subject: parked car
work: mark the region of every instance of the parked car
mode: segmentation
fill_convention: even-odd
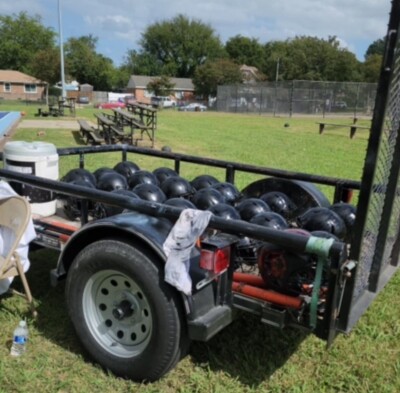
[[[207,110],[207,108],[205,105],[198,103],[189,103],[189,104],[179,107],[179,110],[182,111],[198,111],[203,112]]]
[[[344,101],[339,101],[335,102],[332,106],[332,109],[339,109],[343,110],[347,109],[347,103]]]
[[[131,95],[127,95],[129,96],[125,96],[123,102],[124,100],[125,104],[135,104],[137,102],[135,96]]]
[[[125,106],[126,106],[124,102],[107,102],[105,103],[99,103],[95,105],[96,108],[101,109],[108,109],[121,108],[125,108]]]
[[[151,97],[151,105],[154,107],[159,108],[163,107],[164,108],[169,108],[176,107],[177,103],[174,99],[168,96],[155,96]]]
[[[84,104],[89,104],[89,97],[85,96],[80,96],[79,98],[78,96],[77,103]]]

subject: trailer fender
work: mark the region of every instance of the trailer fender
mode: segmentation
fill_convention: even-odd
[[[108,238],[123,240],[131,244],[139,245],[157,256],[161,261],[165,262],[166,258],[162,246],[174,223],[169,220],[131,212],[133,213],[125,213],[99,220],[94,221],[88,224],[73,234],[67,243],[60,256],[56,270],[52,274],[54,279],[58,281],[65,276],[78,253],[85,247],[93,242]]]
[[[315,207],[329,207],[330,203],[326,196],[312,183],[297,180],[274,177],[270,177],[256,181],[250,184],[241,191],[245,198],[253,197],[257,198],[267,192],[274,191],[278,191],[287,195],[294,203],[297,207],[295,214],[296,216],[301,214],[310,208]]]

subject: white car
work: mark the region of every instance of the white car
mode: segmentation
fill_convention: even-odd
[[[159,107],[168,108],[176,107],[177,103],[174,99],[168,96],[154,96],[152,97],[151,98],[151,102],[152,106],[159,108]]]
[[[188,104],[179,108],[180,111],[198,111],[203,112],[207,110],[207,108],[205,105],[198,103],[192,103]]]

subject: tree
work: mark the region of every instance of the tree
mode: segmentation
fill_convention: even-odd
[[[372,55],[378,55],[382,56],[384,55],[385,45],[385,37],[384,37],[374,41],[368,48],[365,54],[365,59]]]
[[[244,64],[256,67],[261,71],[264,67],[265,59],[265,55],[263,45],[259,43],[257,39],[253,38],[244,37],[240,35],[235,35],[237,36],[231,38],[226,42],[225,47],[227,53],[230,59],[241,65]]]
[[[283,42],[280,41],[270,42],[265,45],[266,65],[264,71],[270,80],[275,80],[278,60],[279,58],[279,73],[280,79],[289,80],[299,79],[304,80],[356,81],[362,80],[361,68],[360,64],[353,53],[342,47],[336,37],[330,37],[326,40],[315,37],[303,36],[298,36],[293,39],[290,39]]]
[[[135,50],[129,50],[126,55],[122,67],[131,75],[138,75],[157,76],[163,74],[163,65],[153,54],[145,53],[140,53]]]
[[[205,96],[205,97],[217,95],[217,87],[220,85],[228,85],[242,82],[242,75],[238,65],[231,60],[227,59],[219,59],[214,61],[210,61],[198,67],[193,78],[193,83],[195,87],[196,94]]]
[[[24,11],[16,15],[8,16],[0,15],[0,69],[10,69],[28,73],[30,72],[29,65],[31,65],[34,57],[41,51],[52,50],[55,45],[55,34],[53,30],[42,25],[40,16],[30,17]]]
[[[143,34],[140,43],[142,48],[141,55],[148,55],[155,59],[156,64],[160,64],[162,73],[166,75],[181,77],[193,77],[196,67],[203,64],[208,60],[216,59],[224,54],[224,50],[220,40],[211,27],[198,20],[190,20],[183,15],[179,15],[171,20],[159,22],[149,26]]]
[[[364,79],[366,82],[377,83],[379,78],[382,61],[382,55],[378,54],[372,54],[368,56],[363,64],[363,67]]]
[[[90,35],[77,38],[70,38],[65,45],[66,73],[70,75],[81,83],[87,83],[93,85],[96,90],[111,90],[115,87],[116,72],[112,60],[96,52],[97,38]]]
[[[175,85],[175,84],[171,82],[170,78],[167,76],[162,76],[159,78],[154,78],[147,84],[146,89],[150,92],[154,94],[156,96],[166,96],[170,95]]]
[[[43,81],[47,82],[51,85],[57,83],[60,79],[60,53],[58,48],[50,48],[52,49],[42,50],[38,51],[27,65],[27,69],[29,70],[29,74]]]

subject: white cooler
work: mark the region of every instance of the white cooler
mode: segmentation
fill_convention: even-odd
[[[12,141],[5,144],[3,154],[3,158],[4,168],[10,170],[26,174],[30,174],[53,180],[58,180],[59,176],[59,172],[58,163],[59,159],[56,148],[53,144],[45,142],[34,142]],[[49,216],[55,214],[56,210],[56,200],[54,195],[49,191],[36,188],[32,186],[10,181],[10,184],[19,195],[26,196],[30,202],[32,213],[44,216]]]

